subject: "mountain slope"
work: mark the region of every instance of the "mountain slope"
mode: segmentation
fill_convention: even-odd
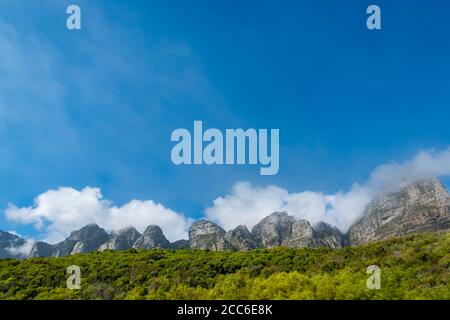
[[[349,238],[350,244],[354,245],[371,242],[382,239],[414,233],[450,229],[450,197],[446,189],[438,179],[433,178],[410,183],[399,190],[381,196],[372,201],[366,209],[363,218],[351,227],[349,231]]]

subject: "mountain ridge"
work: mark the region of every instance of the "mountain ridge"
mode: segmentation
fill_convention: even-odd
[[[96,224],[90,224],[73,232],[62,242],[52,245],[39,241],[33,243],[27,255],[21,250],[13,249],[27,244],[26,240],[10,233],[0,231],[0,258],[57,257],[93,251],[139,249],[177,249],[188,248],[197,249],[246,251],[259,248],[288,247],[300,248],[305,247],[326,247],[334,249],[368,243],[392,237],[429,231],[450,230],[450,195],[441,182],[435,178],[413,181],[396,190],[382,195],[374,199],[368,204],[362,217],[351,226],[347,233],[343,233],[338,229],[322,221],[312,226],[307,220],[297,219],[286,212],[275,212],[262,219],[250,230],[243,225],[227,231],[211,221],[198,220],[189,227],[189,239],[169,242],[160,227],[155,225],[149,225],[142,234],[132,227],[108,233]]]

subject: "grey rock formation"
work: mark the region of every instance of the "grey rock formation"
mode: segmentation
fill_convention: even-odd
[[[227,232],[224,237],[225,242],[231,249],[240,251],[244,251],[254,249],[258,247],[255,240],[253,239],[252,235],[245,225],[240,225],[234,229]]]
[[[142,235],[133,227],[130,227],[117,231],[112,232],[110,236],[108,241],[102,244],[99,248],[100,251],[107,250],[107,249],[112,250],[126,250],[131,249],[136,242]]]
[[[259,247],[270,248],[280,246],[299,248],[306,247],[318,247],[323,246],[333,248],[341,248],[344,244],[344,235],[337,229],[323,222],[319,223],[313,228],[308,221],[302,219],[298,220],[284,212],[276,212],[261,220],[252,230],[252,234]]]
[[[316,246],[316,242],[314,238],[314,231],[309,222],[305,220],[294,220],[294,222],[292,223],[290,232],[284,236],[283,240],[281,243],[282,246],[299,248],[306,247],[312,247]]]
[[[340,248],[343,244],[343,236],[338,229],[334,228],[323,222],[318,223],[314,229],[307,220],[298,220],[284,212],[275,212],[262,220],[252,228],[252,234],[259,247],[270,248],[280,246],[299,248],[308,247],[318,247],[323,246],[333,248]]]
[[[410,233],[419,232],[433,231],[450,228],[450,197],[446,189],[438,179],[432,178],[412,182],[404,185],[401,189],[380,196],[370,203],[366,209],[363,218],[351,227],[349,231],[349,240],[351,245],[356,245],[384,239],[389,237],[405,235]]]
[[[59,243],[54,246],[53,254],[52,255],[56,257],[69,255],[79,253],[85,253],[90,252],[96,250],[104,243],[109,240],[109,236],[106,231],[95,224],[90,224],[76,231],[72,232],[68,238],[62,242]]]
[[[133,246],[134,248],[141,249],[156,249],[154,248],[169,249],[170,247],[170,242],[166,238],[163,233],[160,227],[155,225],[151,225],[146,228],[142,236],[137,239]]]
[[[282,245],[282,243],[287,241],[291,233],[292,226],[296,220],[291,216],[290,216],[285,212],[276,212],[271,214],[263,219],[257,224],[252,228],[252,234],[258,246],[268,248],[276,247]]]
[[[189,232],[189,243],[191,248],[196,249],[224,250],[231,248],[227,242],[224,237],[225,237],[226,231],[214,223],[204,220],[200,220],[191,225]]]

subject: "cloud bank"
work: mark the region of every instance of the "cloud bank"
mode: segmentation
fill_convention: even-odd
[[[246,224],[249,228],[253,226],[263,218],[273,212],[278,211],[285,211],[299,219],[305,219],[314,224],[320,221],[324,221],[345,231],[361,214],[365,207],[372,197],[370,190],[366,187],[362,187],[356,184],[347,192],[340,192],[329,195],[319,192],[306,191],[297,193],[290,193],[285,189],[274,185],[265,187],[252,186],[249,182],[238,182],[233,187],[231,194],[215,199],[212,206],[205,211],[207,219],[214,221],[221,225],[227,229],[233,228],[240,224]]]
[[[33,206],[19,208],[14,205],[10,204],[5,212],[8,219],[27,224],[32,224],[44,234],[44,240],[53,243],[63,240],[72,231],[80,228],[90,223],[95,223],[108,230],[118,230],[130,226],[135,226],[141,233],[149,224],[155,224],[160,226],[169,240],[176,240],[187,237],[187,228],[191,220],[180,214],[150,200],[143,201],[139,200],[133,200],[120,207],[114,206],[111,201],[103,199],[100,188],[87,187],[79,191],[73,188],[63,187],[56,190],[50,190],[36,197]]]
[[[242,224],[246,225],[250,228],[270,213],[277,211],[285,211],[299,219],[305,219],[314,224],[320,221],[325,221],[345,232],[355,221],[363,215],[365,208],[370,201],[381,193],[390,192],[414,180],[450,175],[450,148],[439,151],[422,151],[410,160],[402,163],[391,163],[378,166],[370,175],[368,181],[361,185],[356,183],[347,191],[340,191],[333,194],[311,191],[292,193],[281,187],[274,185],[262,187],[254,186],[248,182],[238,182],[233,186],[230,194],[215,199],[211,207],[205,209],[205,218],[215,222],[228,230]],[[116,230],[130,226],[134,226],[141,232],[150,224],[160,225],[169,240],[173,241],[186,237],[189,226],[193,221],[187,217],[151,200],[133,200],[120,207],[115,206],[111,201],[103,199],[100,188],[87,187],[79,191],[73,188],[63,187],[56,190],[50,190],[36,197],[32,206],[19,208],[10,203],[5,212],[8,219],[25,224],[32,224],[44,235],[44,240],[53,243],[62,240],[72,231],[80,228],[89,223],[96,223],[108,230]],[[19,250],[28,250],[27,245]]]
[[[332,194],[325,194],[321,192],[308,191],[292,193],[278,186],[256,187],[247,182],[239,182],[234,185],[230,194],[214,199],[212,207],[206,209],[205,213],[207,218],[218,223],[228,230],[240,224],[244,224],[251,227],[267,215],[275,211],[285,211],[299,219],[305,219],[314,224],[320,221],[324,221],[336,227],[345,232],[359,218],[363,215],[365,208],[370,201],[381,193],[393,191],[411,181],[434,177],[450,176],[450,148],[439,151],[433,150],[420,152],[410,160],[402,163],[392,163],[381,165],[373,170],[367,182],[361,185],[356,183],[347,191],[342,191]]]

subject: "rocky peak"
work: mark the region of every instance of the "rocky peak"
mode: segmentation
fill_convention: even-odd
[[[90,224],[76,231],[72,232],[68,238],[62,242],[59,243],[54,246],[53,256],[64,256],[77,253],[85,253],[90,252],[96,250],[104,243],[109,240],[109,236],[106,231],[95,224]]]
[[[110,236],[109,240],[100,246],[99,250],[107,250],[105,249],[114,250],[127,250],[132,248],[135,243],[142,235],[133,227],[129,227],[124,229],[117,231],[112,232]]]
[[[350,228],[349,233],[349,238],[350,244],[355,245],[383,239],[388,237],[404,235],[409,233],[418,232],[432,231],[450,228],[450,197],[446,189],[438,179],[434,178],[416,180],[403,186],[399,189],[395,191],[383,194],[372,201],[367,207],[364,213],[363,218]]]
[[[135,248],[143,249],[166,248],[170,248],[170,242],[166,238],[163,233],[160,227],[155,225],[149,225],[146,229],[142,235],[136,241],[133,246]]]
[[[97,224],[88,224],[80,229],[72,232],[71,233],[67,239],[67,240],[80,241],[84,241],[89,240],[98,236],[99,235],[103,235],[106,233],[104,229],[100,228]]]
[[[282,243],[288,239],[291,233],[292,226],[295,222],[295,218],[289,215],[285,212],[274,212],[268,216],[263,219],[257,224],[252,228],[252,235],[255,240],[260,246],[268,248],[282,245]]]
[[[216,224],[205,220],[201,220],[192,224],[189,230],[189,241],[190,247],[196,249],[200,249],[221,250],[229,248],[229,246],[224,237],[226,233],[224,229],[220,227]]]

